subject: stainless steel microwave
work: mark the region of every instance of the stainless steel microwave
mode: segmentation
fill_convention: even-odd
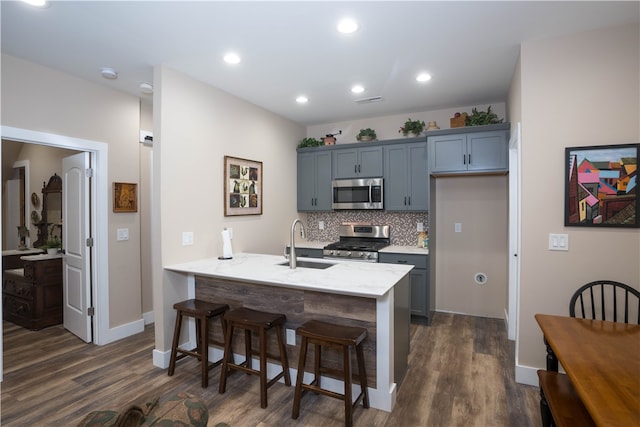
[[[332,209],[383,209],[383,178],[364,178],[362,179],[341,179],[332,181]]]

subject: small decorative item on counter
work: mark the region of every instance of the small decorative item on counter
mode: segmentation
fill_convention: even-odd
[[[429,131],[435,130],[439,130],[441,128],[437,125],[436,121],[429,121],[428,124],[428,126],[426,130]]]
[[[300,142],[297,147],[299,148],[316,147],[323,146],[324,142],[318,139],[314,138],[303,138]]]
[[[369,128],[365,128],[367,129],[361,129],[356,138],[359,141],[372,141],[377,139],[377,137],[376,133],[373,129]]]
[[[451,128],[464,127],[466,122],[467,114],[466,112],[461,113],[457,111],[454,115],[454,117],[450,119],[450,126]]]
[[[399,129],[399,133],[401,133],[405,136],[412,134],[415,136],[419,136],[425,128],[425,122],[421,120],[413,120],[409,118],[404,124],[404,126]]]
[[[425,246],[425,241],[427,238],[427,233],[423,231],[422,232],[418,232],[417,239],[417,247],[420,248],[424,248]]]

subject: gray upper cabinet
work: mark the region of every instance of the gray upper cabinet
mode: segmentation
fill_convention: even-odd
[[[427,170],[427,141],[415,143],[389,145],[384,147],[384,185],[385,209],[389,211],[427,211],[429,207],[429,180]]]
[[[315,151],[317,152],[298,153],[297,158],[297,205],[298,211],[331,211],[331,181],[332,161],[331,152],[327,151]]]
[[[500,172],[508,170],[508,131],[502,130],[474,132],[432,136],[428,137],[430,169],[431,173],[467,173],[490,172]]]
[[[343,148],[333,150],[333,175],[334,179],[351,178],[381,177],[383,173],[383,163],[382,146],[378,146],[354,148]]]

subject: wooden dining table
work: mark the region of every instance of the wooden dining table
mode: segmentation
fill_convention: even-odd
[[[607,427],[640,426],[640,325],[540,314],[536,314],[535,318],[544,334],[545,341],[547,345],[547,370],[558,370],[558,362],[562,365],[580,398],[597,426]]]

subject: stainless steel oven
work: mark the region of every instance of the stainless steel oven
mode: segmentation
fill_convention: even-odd
[[[383,178],[363,178],[361,179],[341,179],[332,181],[332,209],[383,209]]]
[[[390,244],[390,227],[388,226],[361,224],[341,224],[339,227],[339,241],[329,244],[323,248],[323,258],[328,259],[334,259],[358,261],[373,262],[378,262],[378,251]]]

